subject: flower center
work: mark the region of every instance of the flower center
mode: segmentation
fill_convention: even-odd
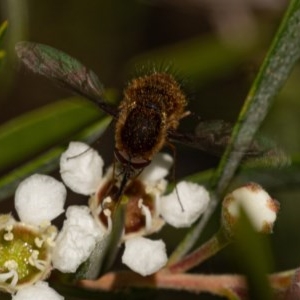
[[[138,231],[142,228],[146,228],[150,226],[149,221],[154,211],[155,202],[154,197],[146,193],[146,190],[144,185],[140,180],[136,179],[130,182],[124,191],[124,196],[128,198],[128,201],[126,209],[125,222],[124,226],[125,230],[125,234],[132,233]],[[110,217],[114,218],[113,217],[116,208],[120,200],[121,199],[115,199],[118,191],[118,187],[114,183],[112,179],[106,183],[99,191],[97,195],[98,203],[100,207],[99,219],[109,230],[111,221]],[[112,213],[108,214],[108,209]]]

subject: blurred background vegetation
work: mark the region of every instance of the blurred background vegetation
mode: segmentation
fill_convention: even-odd
[[[37,0],[0,0],[0,23],[7,19],[9,23],[3,47],[7,53],[0,70],[0,123],[2,129],[23,114],[70,96],[68,92],[60,89],[47,80],[34,75],[19,65],[14,52],[14,44],[22,39],[47,44],[64,51],[76,58],[95,71],[114,99],[121,99],[122,90],[130,78],[134,76],[136,69],[154,64],[170,66],[181,80],[189,96],[189,109],[203,120],[218,119],[235,122],[241,106],[273,37],[287,4],[287,0],[229,0],[225,1],[209,0],[112,0],[90,1],[64,0],[41,1]],[[277,99],[261,130],[265,134],[273,139],[294,158],[300,153],[299,133],[300,123],[300,102],[298,101],[300,68],[297,66]],[[300,243],[294,228],[298,228],[299,200],[299,188],[287,185],[277,190],[275,186],[268,192],[281,202],[281,211],[274,235],[270,238],[274,254],[274,270],[283,270],[296,267],[299,263]],[[177,146],[176,179],[216,166],[218,159],[208,154],[182,146]],[[45,150],[69,139],[68,135],[52,138],[53,134],[68,124],[64,119],[60,119],[54,128],[43,129],[43,136],[51,135],[51,143],[32,150],[31,154],[21,159],[17,157],[7,165],[0,169],[4,175]],[[219,272],[238,271],[238,261],[230,250],[208,261],[200,271]],[[112,159],[113,142],[111,130],[103,139],[107,145],[99,150],[110,163]],[[191,294],[163,293],[149,292],[149,297],[160,299],[180,299],[187,296],[197,298]],[[167,229],[162,233],[170,239],[170,250],[179,242],[179,235]],[[23,140],[15,139],[11,152],[17,147],[21,152],[28,139],[36,140],[37,136],[33,135]],[[196,116],[182,122],[182,130],[191,130],[197,123]],[[8,212],[12,209],[11,198],[1,203],[1,212]],[[91,106],[91,119],[98,118],[98,112]],[[80,122],[80,114],[73,122]],[[89,105],[84,102],[79,105]]]

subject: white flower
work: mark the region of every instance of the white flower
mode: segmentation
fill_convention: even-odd
[[[125,250],[122,257],[122,262],[128,266],[129,268],[143,276],[151,275],[159,270],[167,263],[167,257],[165,243],[161,240],[154,241],[143,237],[136,237],[130,239],[125,242]]]
[[[0,250],[1,265],[0,272],[0,290],[12,293],[16,292],[16,291],[46,278],[52,269],[51,264],[52,242],[56,235],[57,231],[54,226],[40,227],[26,224],[22,222],[17,222],[9,215],[0,215],[0,237],[1,241]]]
[[[67,218],[64,222],[63,227],[57,238],[55,248],[54,248],[52,261],[54,267],[63,272],[75,272],[80,264],[87,260],[99,239],[103,238],[103,234],[90,214],[88,207],[84,206],[70,206],[66,213]]]
[[[65,298],[64,297],[60,295],[45,282],[40,281],[35,284],[24,288],[20,290],[14,295],[12,296],[12,300],[33,300],[31,299],[38,300],[62,300]]]
[[[123,241],[136,236],[148,235],[159,231],[165,222],[159,215],[158,204],[159,199],[166,189],[167,182],[164,178],[167,174],[173,159],[167,154],[157,154],[149,166],[147,166],[137,178],[132,178],[127,184],[123,191],[121,197],[128,197],[128,203],[126,207],[126,215],[125,219]],[[110,231],[113,225],[112,220],[115,210],[118,206],[118,202],[122,199],[116,199],[116,195],[120,185],[116,181],[116,174],[114,174],[114,168],[110,167],[107,171],[105,175],[101,180],[97,191],[90,199],[89,204],[92,214],[99,225],[104,230]]]
[[[54,219],[64,211],[63,207],[66,199],[66,188],[62,183],[51,177],[46,175],[34,174],[20,183],[15,194],[15,207],[21,221],[38,226],[45,222],[48,222]]]
[[[166,188],[167,182],[164,178],[168,173],[173,161],[172,157],[167,154],[158,153],[153,159],[150,165],[145,168],[137,178],[131,178],[123,190],[123,195],[128,198],[122,241],[125,241],[125,251],[122,259],[125,264],[134,271],[144,276],[154,273],[166,264],[167,258],[164,242],[160,241],[153,241],[140,237],[143,235],[150,234],[159,230],[164,225],[164,220],[176,227],[186,227],[191,225],[205,210],[209,201],[209,194],[204,188],[196,184],[184,182],[180,183],[177,188],[179,194],[179,198],[176,190],[170,195],[160,198]],[[91,194],[89,204],[91,212],[100,230],[108,235],[114,225],[112,221],[112,217],[121,199],[116,197],[123,174],[119,174],[115,168],[109,168],[104,177],[102,178],[103,161],[99,157],[96,151],[91,149],[88,145],[73,142],[61,158],[61,174],[64,181],[72,190],[82,194]],[[75,272],[79,265],[88,258],[95,245],[97,238],[91,238],[90,246],[88,246],[88,239],[83,229],[76,228],[65,230],[68,221],[66,221],[63,229],[57,240],[57,247],[54,252],[53,266],[64,272]],[[89,250],[83,255],[79,256],[84,245]],[[70,265],[70,261],[78,261]],[[84,242],[82,246],[80,241]]]
[[[235,224],[238,220],[240,213],[241,208],[243,208],[248,216],[253,226],[257,231],[264,232],[268,233],[272,231],[273,226],[276,219],[279,208],[278,202],[271,198],[269,194],[260,186],[254,183],[250,183],[246,185],[235,190],[231,193],[226,196],[223,202],[222,219],[223,223],[227,229],[231,229]]]
[[[201,214],[205,211],[208,205],[209,201],[209,194],[205,188],[197,184],[183,181],[177,184],[177,193],[175,188],[172,193],[166,196],[161,197],[160,202],[160,212],[165,221],[171,225],[178,228],[181,227],[189,227],[192,223],[198,219]]]
[[[93,194],[96,190],[102,177],[103,167],[104,163],[102,159],[99,155],[97,151],[89,147],[87,144],[79,142],[71,142],[67,150],[61,155],[60,164],[60,170],[61,176],[65,184],[72,190],[77,193],[85,195],[89,195]]]

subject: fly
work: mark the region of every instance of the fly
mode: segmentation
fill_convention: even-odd
[[[221,154],[227,144],[228,140],[222,136],[222,131],[228,134],[228,127],[224,122],[213,124],[217,129],[212,128],[205,131],[205,122],[196,134],[184,133],[177,131],[180,120],[190,113],[186,110],[187,99],[179,84],[172,75],[164,72],[156,72],[133,79],[124,90],[123,98],[118,107],[105,101],[104,96],[104,89],[96,74],[78,61],[61,51],[46,45],[28,42],[19,42],[16,46],[17,55],[27,67],[35,73],[39,74],[51,79],[61,86],[67,88],[97,104],[103,111],[113,117],[115,124],[115,143],[114,154],[121,167],[122,178],[117,198],[122,194],[128,180],[139,175],[144,168],[149,165],[154,155],[159,152],[166,143],[176,142],[185,144],[217,155]],[[216,145],[217,151],[214,151]]]

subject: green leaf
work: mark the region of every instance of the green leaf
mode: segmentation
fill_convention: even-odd
[[[25,160],[33,157],[42,151],[44,151],[54,145],[68,140],[73,135],[83,128],[91,124],[100,118],[101,115],[100,110],[86,101],[78,100],[78,98],[71,98],[50,104],[44,107],[28,113],[10,121],[0,127],[0,142],[1,146],[0,153],[0,171],[16,166]]]
[[[7,29],[8,23],[9,22],[5,21],[1,24],[0,29],[0,68],[1,66],[1,65],[6,53],[5,51],[1,49],[3,46],[3,42],[5,34]]]
[[[119,203],[112,217],[112,225],[113,223],[112,229],[109,235],[109,238],[108,243],[103,256],[102,259],[102,263],[101,270],[98,270],[103,274],[109,271],[115,259],[118,252],[121,238],[124,232],[125,215],[128,198],[125,196],[121,196],[121,198]]]
[[[268,279],[267,274],[271,272],[273,267],[272,251],[268,242],[263,235],[258,234],[253,228],[243,209],[236,228],[235,239],[236,237],[234,258],[236,259],[238,264],[242,269],[247,278],[249,291],[249,299],[268,300],[274,299],[274,295],[272,294]]]
[[[30,175],[34,173],[48,173],[54,170],[58,167],[59,158],[61,154],[66,148],[60,146],[55,147],[31,161],[7,174],[0,179],[0,201],[12,195],[14,192],[18,184],[24,179]],[[98,139],[100,135],[104,132],[111,120],[110,116],[96,122],[91,126],[85,129],[75,136],[73,136],[74,140],[79,140],[83,141],[87,143],[91,143]]]
[[[80,268],[75,275],[76,279],[94,279],[98,278],[102,274],[108,272],[112,265],[115,259],[119,249],[120,241],[124,231],[125,213],[128,199],[123,196],[120,201],[113,215],[112,220],[113,225],[110,233],[97,243],[95,248],[89,258]]]
[[[4,37],[7,29],[8,23],[9,22],[5,21],[1,24],[0,29],[0,47],[2,47]]]
[[[191,229],[188,235],[176,249],[173,256],[173,261],[182,257],[192,248],[214,211],[222,195],[233,177],[246,150],[249,146],[257,130],[263,121],[274,99],[287,79],[290,73],[300,56],[300,0],[292,0],[287,10],[270,48],[255,80],[249,92],[236,124],[233,130],[231,141],[224,154],[211,183],[211,187],[216,193],[211,200],[210,205],[205,213],[202,217]]]
[[[275,98],[286,81],[289,75],[300,56],[300,0],[293,0],[290,4],[266,57],[250,90],[233,131],[231,142],[224,155],[218,168],[212,184],[216,189],[217,194],[223,194],[239,165],[244,153],[249,146],[256,132],[263,121],[271,106]]]

